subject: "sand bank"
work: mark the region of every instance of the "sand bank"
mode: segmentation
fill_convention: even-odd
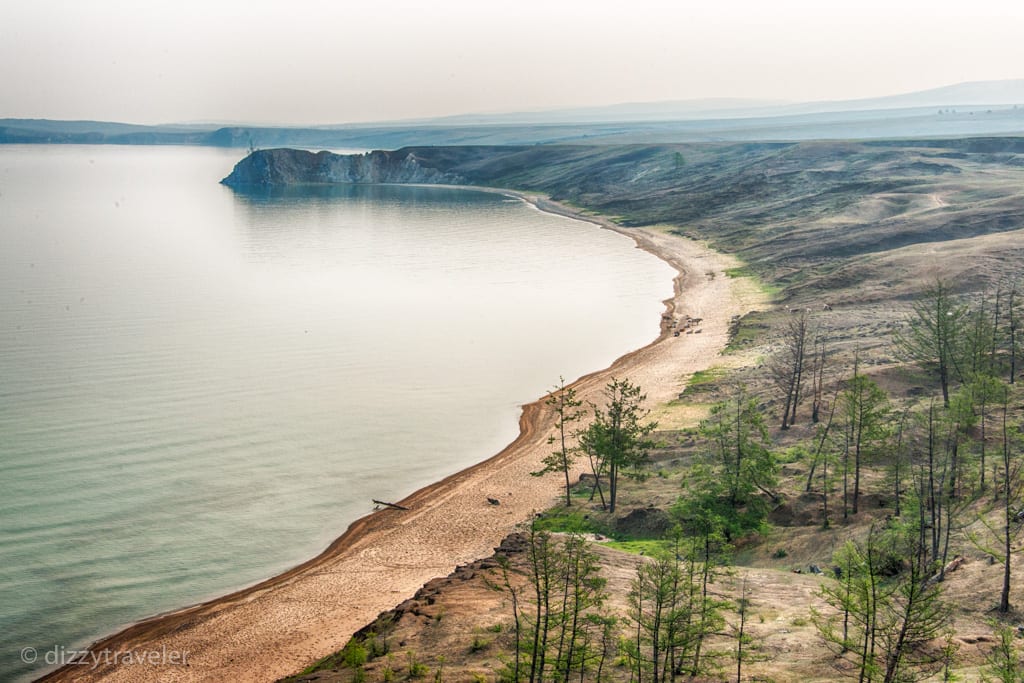
[[[411,595],[428,579],[449,574],[456,566],[487,555],[513,527],[553,504],[560,492],[558,476],[530,477],[550,448],[546,441],[552,430],[554,418],[541,400],[523,407],[519,437],[496,456],[427,487],[398,502],[410,511],[385,509],[359,519],[321,555],[281,575],[232,594],[139,623],[93,645],[94,653],[137,653],[135,657],[100,656],[82,665],[64,667],[42,680],[81,681],[275,681],[344,646],[353,632]],[[701,333],[675,336],[664,323],[658,340],[622,357],[606,369],[588,375],[573,383],[582,399],[600,403],[602,386],[612,377],[627,377],[645,390],[649,407],[674,399],[692,373],[712,365],[726,343],[729,318],[764,303],[750,282],[725,276],[724,270],[737,265],[734,259],[709,250],[701,244],[654,229],[621,229],[606,219],[579,215],[568,207],[538,196],[523,196],[540,209],[591,222],[623,233],[676,268],[675,295],[665,302],[668,316],[702,318]],[[173,662],[166,656],[147,660],[148,653],[178,653]],[[498,499],[501,505],[489,504],[487,497]]]

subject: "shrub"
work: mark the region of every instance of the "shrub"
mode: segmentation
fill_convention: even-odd
[[[409,679],[418,678],[423,678],[429,670],[427,666],[417,660],[415,651],[409,650],[407,653],[407,674]]]
[[[368,653],[366,649],[361,643],[354,641],[350,641],[348,645],[344,648],[343,657],[344,664],[350,668],[357,669],[363,666],[366,662],[368,658]]]

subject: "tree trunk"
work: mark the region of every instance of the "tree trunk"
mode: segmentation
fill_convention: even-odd
[[[852,511],[854,515],[858,514],[859,510],[860,482],[861,458],[861,435],[859,426],[854,446],[854,486]]]
[[[1015,383],[1016,369],[1016,326],[1017,321],[1014,308],[1014,301],[1016,293],[1016,287],[1012,287],[1009,293],[1008,309],[1009,329],[1010,353],[1010,361],[1009,382],[1011,385]]]
[[[938,506],[935,494],[935,487],[934,476],[935,472],[934,453],[934,404],[929,411],[928,446],[928,504],[931,516],[931,557],[934,562],[938,557],[939,534]]]
[[[613,462],[609,468],[609,512],[614,514],[616,507],[618,475],[618,465]]]
[[[1003,484],[1004,492],[1004,550],[1005,554],[1004,563],[1003,582],[998,611],[1004,614],[1008,613],[1010,609],[1009,597],[1011,580],[1011,480],[1010,456],[1007,421],[1008,407],[1008,397],[1003,406],[1003,448],[1004,480]]]
[[[849,466],[849,434],[847,434],[844,446],[843,457],[843,518],[844,520],[848,519],[848,488]]]

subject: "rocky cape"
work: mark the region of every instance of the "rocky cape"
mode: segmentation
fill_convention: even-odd
[[[458,184],[466,181],[460,175],[439,170],[423,164],[412,149],[393,151],[374,151],[363,154],[340,155],[324,151],[315,153],[303,150],[281,148],[255,151],[238,163],[222,183],[233,188],[255,188],[309,184],[368,184],[391,183],[418,184]]]

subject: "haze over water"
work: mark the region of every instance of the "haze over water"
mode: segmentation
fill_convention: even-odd
[[[393,500],[500,451],[517,434],[518,405],[538,398],[563,375],[570,380],[654,339],[664,298],[671,294],[671,269],[620,235],[542,212],[502,195],[439,188],[377,187],[317,188],[274,196],[241,197],[217,183],[238,159],[238,152],[196,148],[0,147],[0,575],[0,680],[39,671],[53,647],[75,648],[132,621],[208,598],[276,574],[318,553],[378,499]],[[20,661],[22,647],[37,649],[35,667]]]

